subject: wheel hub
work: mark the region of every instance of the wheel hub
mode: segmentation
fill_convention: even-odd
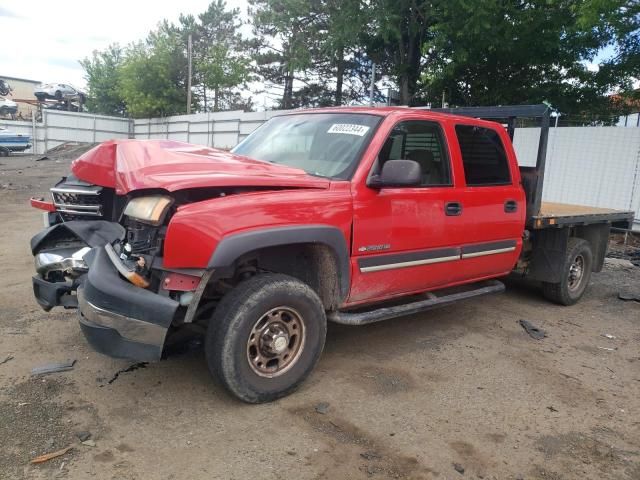
[[[274,323],[267,327],[261,337],[261,346],[264,353],[269,354],[281,354],[288,346],[290,338],[284,326],[276,323]]]
[[[249,335],[247,346],[247,357],[252,370],[257,374],[264,377],[274,377],[283,373],[293,366],[298,359],[302,351],[304,343],[304,324],[301,314],[289,307],[277,307],[264,314],[254,325]]]
[[[574,260],[571,265],[569,269],[569,274],[568,283],[569,289],[574,290],[580,286],[584,271],[584,259],[582,255],[578,255]]]

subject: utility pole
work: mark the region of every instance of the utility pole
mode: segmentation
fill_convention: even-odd
[[[188,34],[188,39],[187,51],[188,59],[188,69],[187,90],[187,114],[191,114],[191,97],[192,75],[192,34]]]
[[[371,74],[370,95],[370,106],[374,106],[374,97],[375,85],[376,65],[374,61],[372,64],[371,70]]]

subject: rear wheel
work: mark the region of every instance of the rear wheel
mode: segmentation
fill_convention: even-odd
[[[57,90],[55,93],[55,99],[58,100],[62,100],[62,95],[61,91]]]
[[[546,298],[556,303],[563,305],[574,305],[583,295],[589,282],[593,265],[593,255],[589,243],[582,239],[572,237],[568,239],[567,252],[563,267],[562,280],[557,283],[543,282],[543,293]]]
[[[278,274],[261,274],[242,282],[224,297],[216,308],[207,331],[205,350],[209,370],[217,376],[231,393],[245,402],[256,403],[268,402],[289,394],[297,388],[313,370],[323,349],[326,335],[326,318],[323,306],[317,295],[309,286],[290,276]]]

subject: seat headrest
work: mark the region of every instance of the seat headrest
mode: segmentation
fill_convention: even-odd
[[[434,157],[431,151],[424,149],[417,149],[410,151],[407,155],[407,159],[410,160],[416,161],[423,166],[434,161]]]

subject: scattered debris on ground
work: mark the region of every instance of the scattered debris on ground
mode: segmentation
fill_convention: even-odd
[[[81,444],[89,447],[96,447],[96,444],[94,440],[90,439],[80,442],[83,443]]]
[[[325,402],[319,402],[315,407],[315,411],[318,413],[322,414],[326,414],[329,412],[329,408],[330,408],[329,404]]]
[[[72,445],[57,451],[41,455],[31,460],[31,464],[37,464],[46,462],[50,460],[61,456],[73,449]]]
[[[75,312],[60,309],[44,314],[33,300],[28,240],[41,229],[41,215],[27,206],[31,196],[47,196],[53,180],[69,173],[70,157],[48,155],[53,161],[35,162],[35,157],[16,157],[0,168],[0,190],[0,220],[10,226],[0,240],[8,274],[0,278],[0,362],[10,353],[16,357],[0,367],[0,431],[5,444],[0,451],[0,478],[22,480],[111,478],[116,479],[229,478],[229,459],[238,459],[238,478],[276,478],[281,471],[295,471],[296,480],[351,478],[355,480],[439,479],[640,480],[637,412],[640,408],[640,354],[637,347],[640,303],[618,300],[618,292],[640,287],[640,268],[606,263],[602,272],[594,273],[584,299],[572,308],[559,307],[542,300],[537,287],[508,280],[506,294],[358,328],[329,324],[326,350],[315,373],[294,395],[267,405],[249,406],[234,401],[210,379],[201,352],[172,358],[142,372],[123,376],[112,387],[100,388],[118,370],[135,362],[111,360],[90,349],[79,330]],[[71,372],[31,378],[31,367],[69,357],[83,362]],[[548,331],[544,341],[532,341],[515,320],[525,318]],[[73,444],[74,450],[41,464],[29,464],[38,455],[59,450]],[[279,440],[278,445],[251,437],[257,426]],[[76,433],[88,430],[97,447],[82,445]],[[313,409],[321,401],[330,402],[330,411],[323,415]],[[365,459],[360,453],[377,452],[382,458]],[[459,462],[466,473],[455,472],[451,462]],[[619,347],[615,352],[596,347]],[[180,447],[189,439],[194,447]],[[504,396],[505,384],[513,394]],[[203,446],[216,445],[203,454]]]
[[[81,431],[76,433],[76,437],[81,441],[79,442],[83,442],[91,438],[91,433],[87,431]]]
[[[360,453],[360,456],[365,459],[368,460],[380,459],[381,457],[382,456],[374,451],[365,451],[367,452]]]
[[[619,291],[618,298],[624,301],[633,301],[640,302],[640,292],[623,291]]]
[[[535,326],[530,322],[526,320],[522,319],[518,321],[519,323],[531,337],[537,340],[543,339],[547,336],[545,331]]]
[[[117,371],[114,375],[107,383],[107,384],[111,384],[118,378],[120,374],[134,371],[138,369],[145,368],[148,364],[148,362],[139,362],[131,365],[123,369]]]
[[[14,356],[10,355],[7,355],[1,362],[0,360],[0,365],[4,364],[14,359]]]
[[[36,367],[32,368],[31,375],[34,376],[46,375],[56,373],[72,370],[77,360],[74,359],[63,362],[59,362],[51,363]]]
[[[456,471],[461,474],[464,474],[465,470],[465,469],[461,464],[457,463],[453,463],[453,466]]]

